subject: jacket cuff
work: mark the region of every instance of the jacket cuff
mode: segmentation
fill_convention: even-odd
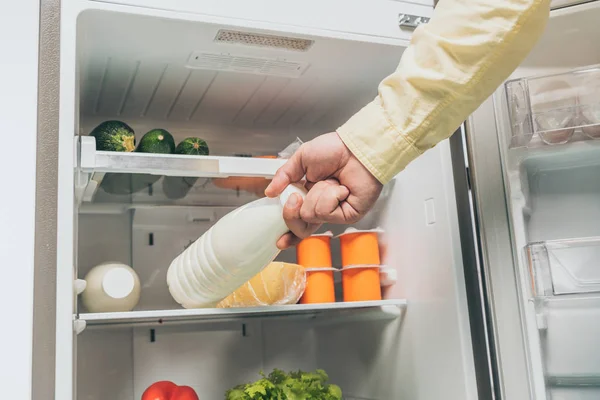
[[[360,162],[383,184],[387,183],[413,160],[418,157],[421,153],[409,140],[390,123],[378,97],[372,102],[370,103],[353,116],[350,120],[340,127],[337,132],[343,142]]]

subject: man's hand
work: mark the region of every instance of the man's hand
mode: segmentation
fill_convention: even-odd
[[[330,133],[318,137],[302,145],[299,149],[278,171],[264,193],[269,197],[277,197],[289,184],[299,182],[306,176],[308,193],[304,201],[297,194],[291,195],[285,207],[283,215],[290,232],[280,238],[277,245],[281,250],[292,246],[316,231],[322,223],[349,224],[357,222],[370,210],[381,193],[382,185],[360,162],[343,143],[337,133]]]

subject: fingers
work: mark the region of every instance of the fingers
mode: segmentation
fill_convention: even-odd
[[[289,232],[284,235],[278,240],[276,245],[280,250],[284,250],[294,246],[298,245],[302,239],[293,234],[294,233]]]
[[[305,223],[315,224],[330,223],[346,223],[353,222],[353,214],[351,208],[345,201],[349,197],[349,192],[348,188],[340,184],[337,180],[330,179],[328,180],[315,183],[308,193],[304,201],[300,211],[300,216]]]
[[[265,195],[268,197],[278,197],[289,184],[298,182],[305,176],[306,169],[302,161],[303,153],[305,150],[305,145],[302,145],[283,166],[279,168],[270,184],[265,191]]]
[[[301,239],[309,236],[319,228],[320,223],[309,223],[303,220],[300,215],[303,202],[302,198],[297,194],[292,194],[285,206],[283,212],[283,216],[286,223],[291,232],[283,236],[278,240],[277,245],[278,248],[283,249],[296,245]]]
[[[283,217],[290,231],[279,239],[277,243],[277,247],[282,250],[296,245],[303,239],[311,235],[325,222],[332,223],[347,223],[355,221],[355,216],[358,215],[346,201],[349,195],[349,190],[335,179],[331,179],[313,184],[305,199],[296,194],[291,195],[283,210]]]

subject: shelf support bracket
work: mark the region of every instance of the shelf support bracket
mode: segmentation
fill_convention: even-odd
[[[84,320],[78,319],[74,319],[73,324],[73,329],[76,334],[77,335],[78,335],[84,331],[87,325],[86,321]]]

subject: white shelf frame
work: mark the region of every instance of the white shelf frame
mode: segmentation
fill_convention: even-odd
[[[106,173],[147,174],[163,176],[215,178],[236,177],[247,177],[272,178],[280,167],[284,165],[287,159],[273,159],[246,157],[179,155],[124,152],[96,151],[95,137],[87,136],[75,137],[76,152],[79,156],[79,169],[76,181],[76,196],[78,204],[92,201]]]
[[[282,318],[295,319],[310,319],[320,323],[333,323],[353,321],[378,320],[392,320],[401,317],[407,305],[407,301],[403,299],[356,302],[343,302],[316,304],[303,304],[246,308],[238,308],[220,309],[216,308],[198,309],[184,309],[97,313],[82,313],[75,317],[75,324],[91,327],[162,326],[170,324],[202,323],[220,321],[232,321],[248,319]]]
[[[115,173],[148,174],[167,176],[198,177],[212,178],[217,177],[260,177],[269,178],[274,176],[277,170],[285,163],[286,159],[269,159],[246,157],[207,156],[136,153],[132,152],[118,152],[96,151],[95,137],[80,136],[80,168],[82,172],[95,174],[102,173]]]

